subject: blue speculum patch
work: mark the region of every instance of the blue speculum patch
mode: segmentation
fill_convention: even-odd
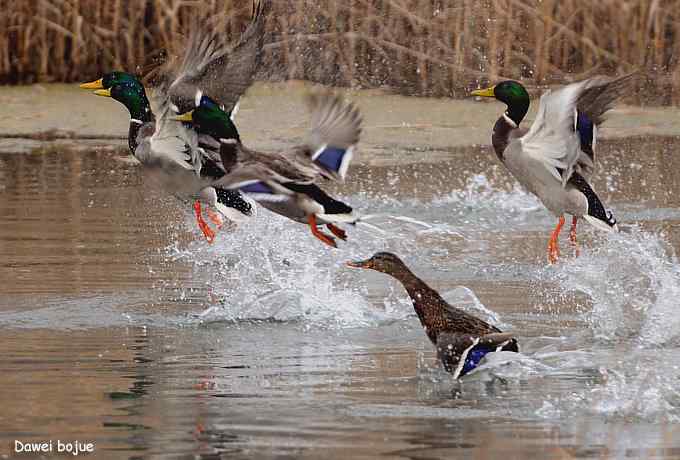
[[[460,375],[462,376],[476,368],[483,357],[487,354],[491,352],[491,350],[483,349],[473,349],[468,353],[467,357]]]
[[[259,181],[244,186],[239,189],[245,193],[257,193],[270,194],[274,194],[274,192],[266,183]]]
[[[342,166],[343,159],[347,152],[347,149],[336,148],[332,147],[326,147],[318,156],[314,161],[321,166],[330,170],[337,172],[339,172]]]
[[[580,140],[582,146],[586,145],[592,147],[593,137],[593,122],[584,114],[578,111],[577,118],[577,124],[576,128],[579,134]]]

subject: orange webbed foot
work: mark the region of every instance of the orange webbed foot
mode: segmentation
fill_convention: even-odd
[[[571,243],[574,248],[576,258],[580,256],[580,250],[577,239],[577,233],[576,231],[578,218],[577,217],[573,217],[572,219],[572,223],[569,235],[569,238]]]
[[[224,224],[224,220],[220,213],[218,213],[210,209],[206,209],[206,213],[210,219],[216,226],[218,230],[221,229]]]
[[[344,241],[347,240],[347,233],[342,229],[333,224],[330,223],[326,225],[326,226],[333,235]]]
[[[308,216],[308,221],[312,234],[318,239],[328,245],[337,249],[337,245],[333,237],[324,233],[319,230],[316,220],[316,216],[312,214]]]
[[[212,244],[214,240],[215,236],[215,232],[211,229],[202,217],[202,213],[200,201],[195,201],[194,206],[196,217],[197,223],[200,229],[208,242]]]
[[[561,230],[565,222],[564,216],[560,216],[558,223],[551,235],[548,245],[548,262],[551,264],[555,264],[558,260],[560,255],[558,239]]]

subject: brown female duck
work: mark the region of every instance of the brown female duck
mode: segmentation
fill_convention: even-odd
[[[395,254],[380,251],[367,260],[348,262],[349,267],[372,269],[390,275],[400,281],[410,296],[416,313],[428,337],[437,349],[437,354],[445,369],[453,374],[453,378],[459,378],[474,369],[488,352],[503,351],[518,352],[518,344],[513,334],[501,332],[499,329],[472,315],[447,303],[438,293],[415,275]]]

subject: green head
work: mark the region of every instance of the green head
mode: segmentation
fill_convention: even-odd
[[[81,84],[80,87],[84,89],[92,89],[96,90],[101,89],[109,89],[115,85],[118,85],[126,83],[135,83],[141,85],[138,79],[134,75],[120,71],[114,71],[103,75],[100,79],[90,82]]]
[[[178,116],[174,119],[192,124],[198,133],[210,135],[216,139],[234,139],[240,143],[240,137],[237,129],[232,119],[231,114],[224,111],[222,107],[206,95],[197,94],[197,103],[195,109]]]
[[[493,97],[507,105],[508,109],[506,113],[511,120],[518,126],[526,114],[528,110],[530,102],[530,97],[524,86],[517,81],[507,80],[485,89],[473,91],[470,95],[484,97]]]
[[[147,98],[144,87],[136,79],[133,81],[128,81],[114,85],[108,89],[100,89],[93,91],[96,95],[113,98],[124,105],[129,111],[132,119],[147,122],[153,121],[153,115],[150,104]]]

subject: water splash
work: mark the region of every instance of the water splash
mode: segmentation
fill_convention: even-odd
[[[446,195],[434,198],[431,205],[438,206],[456,205],[460,212],[470,211],[471,209],[501,211],[504,220],[510,217],[516,217],[526,213],[534,212],[543,209],[539,200],[533,195],[527,192],[515,181],[510,191],[500,190],[494,187],[484,174],[478,174],[469,178],[463,190],[455,190]]]
[[[454,307],[459,308],[491,324],[500,328],[505,328],[508,326],[501,322],[498,314],[484,305],[472,290],[464,286],[458,286],[453,289],[441,293],[442,298]]]
[[[636,357],[620,370],[612,369],[602,369],[604,384],[582,394],[582,399],[587,402],[591,412],[611,418],[628,418],[633,417],[651,421],[661,421],[676,422],[680,421],[680,394],[677,390],[677,380],[680,375],[677,365],[670,368],[659,369],[658,357],[642,358]]]
[[[578,412],[604,417],[610,420],[624,419],[629,421],[640,420],[657,423],[662,422],[677,423],[680,419],[680,393],[677,388],[677,381],[680,376],[680,367],[658,362],[659,356],[642,354],[638,351],[630,353],[628,358],[609,366],[603,365],[598,368],[594,380],[582,390],[548,396],[535,412],[538,417],[552,419]]]
[[[643,231],[633,226],[629,232],[599,237],[594,246],[586,250],[581,257],[562,262],[558,270],[550,275],[564,291],[579,291],[586,294],[591,299],[592,309],[583,313],[595,336],[600,340],[611,341],[627,338],[635,339],[645,346],[657,346],[680,339],[680,317],[677,313],[677,300],[680,296],[680,267],[671,247],[662,236]]]
[[[587,389],[547,398],[537,410],[537,415],[552,418],[577,411],[613,419],[675,422],[680,421],[680,393],[677,388],[680,371],[676,357],[680,340],[680,318],[677,312],[677,299],[680,295],[680,267],[673,249],[663,234],[650,233],[634,226],[623,233],[597,236],[592,247],[586,249],[580,258],[561,261],[558,266],[545,269],[545,279],[554,281],[565,292],[581,292],[587,296],[586,305],[580,305],[581,314],[589,328],[597,353],[590,356],[594,380]],[[584,370],[590,367],[587,361],[581,364]]]
[[[349,242],[340,242],[341,250],[328,248],[311,236],[307,226],[297,224],[263,211],[248,223],[232,230],[221,232],[216,245],[208,246],[197,241],[181,252],[173,248],[176,257],[191,260],[194,264],[194,277],[204,278],[216,303],[196,316],[202,322],[252,320],[293,321],[301,322],[307,327],[331,327],[336,328],[369,326],[404,317],[403,312],[376,309],[363,296],[360,287],[350,285],[346,261],[365,256],[367,247],[377,251],[383,248],[381,240],[372,235],[371,229],[349,228]]]

